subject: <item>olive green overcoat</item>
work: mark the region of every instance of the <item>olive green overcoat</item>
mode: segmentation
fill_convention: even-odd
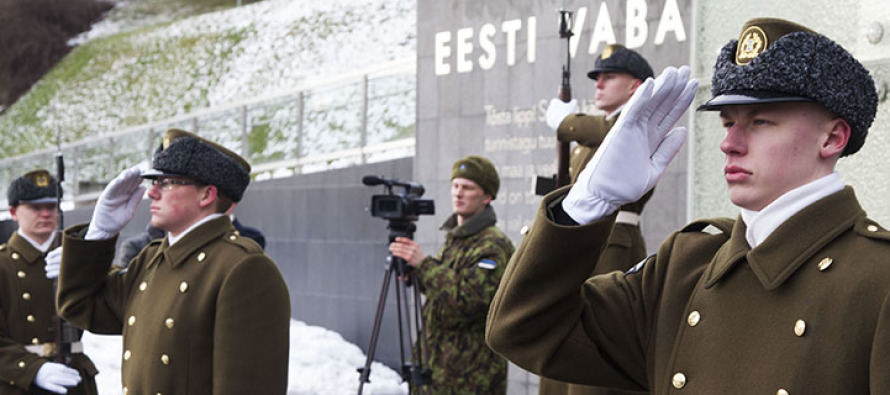
[[[567,117],[560,125],[557,131],[557,136],[560,141],[573,141],[578,144],[572,149],[570,160],[570,171],[572,183],[577,180],[578,175],[592,158],[620,114],[608,118],[601,115],[574,114]],[[617,270],[626,271],[646,257],[646,245],[639,225],[615,223],[605,248],[600,258],[600,263],[590,275],[602,274]],[[629,391],[573,384],[542,377],[539,382],[539,395],[617,395],[640,394],[646,392]],[[622,206],[620,210],[641,214],[653,191],[651,191],[638,201]]]
[[[656,394],[680,393],[697,394],[890,394],[890,233],[866,216],[850,187],[807,206],[778,227],[763,243],[752,249],[746,243],[744,222],[722,219],[693,222],[664,241],[655,256],[648,258],[638,271],[628,274],[617,272],[588,278],[607,239],[614,216],[582,226],[560,226],[546,214],[567,192],[563,188],[546,197],[536,222],[507,268],[488,317],[486,339],[493,349],[522,367],[544,376],[601,386],[650,391]]]
[[[0,245],[0,394],[9,395],[31,393],[37,391],[33,381],[40,367],[51,360],[28,351],[24,346],[35,344],[50,344],[56,341],[56,313],[52,280],[46,278],[44,255],[16,232],[10,238],[7,244]],[[97,393],[94,377],[97,371],[91,360],[82,353],[71,354],[69,366],[79,371],[83,381],[77,386],[69,389],[68,394],[80,394],[93,395]]]
[[[223,216],[201,224],[169,247],[168,238],[152,241],[125,269],[108,272],[115,253],[115,240],[84,241],[85,225],[70,228],[65,232],[58,298],[61,315],[81,328],[99,333],[123,333],[122,378],[123,392],[131,394],[285,394],[287,385],[290,311],[289,294],[285,283],[276,265],[253,240],[238,236],[228,217]]]

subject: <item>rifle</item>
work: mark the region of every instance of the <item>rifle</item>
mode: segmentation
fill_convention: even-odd
[[[55,361],[66,365],[70,362],[71,356],[71,344],[77,340],[79,336],[78,330],[59,316],[58,312],[56,312],[55,319],[55,337],[57,349]],[[57,177],[56,191],[57,213],[57,235],[60,246],[62,240],[64,228],[64,223],[62,205],[62,183],[64,180],[64,161],[61,146],[61,129],[57,129],[56,173]],[[58,277],[53,281],[54,295],[58,290]]]
[[[558,188],[570,184],[569,170],[570,158],[570,142],[557,141],[557,163],[556,174],[552,177],[537,176],[533,186],[536,195],[544,195]],[[558,10],[560,16],[559,35],[561,39],[566,39],[566,60],[562,67],[561,84],[557,94],[558,99],[564,102],[568,102],[572,100],[572,95],[570,83],[571,69],[571,48],[570,39],[574,34],[571,29],[573,12],[564,9],[564,7]]]

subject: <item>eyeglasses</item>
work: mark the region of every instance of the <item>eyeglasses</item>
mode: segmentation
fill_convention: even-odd
[[[157,178],[151,180],[151,186],[160,186],[160,189],[164,191],[168,191],[173,189],[174,185],[201,185],[201,183],[193,180],[173,178]]]

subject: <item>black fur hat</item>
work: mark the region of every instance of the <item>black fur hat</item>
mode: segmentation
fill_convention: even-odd
[[[604,72],[624,72],[644,81],[648,78],[654,76],[653,70],[647,61],[638,53],[619,44],[609,44],[604,48],[599,57],[596,59],[594,68],[588,72],[588,77],[594,80],[598,78],[599,73]]]
[[[7,191],[7,199],[10,207],[14,207],[23,203],[28,204],[57,203],[57,180],[46,170],[40,169],[29,172],[13,181]]]
[[[864,142],[877,110],[877,95],[874,83],[867,69],[846,50],[832,40],[805,27],[785,20],[768,18],[760,18],[747,21],[739,40],[733,40],[724,46],[716,62],[712,83],[712,98],[698,110],[719,110],[722,106],[759,103],[801,101],[815,102],[847,121],[851,128],[851,137],[841,156],[849,155],[858,151]]]
[[[215,186],[224,194],[236,202],[240,201],[250,181],[250,165],[240,156],[220,145],[183,130],[175,129],[168,129],[161,145],[156,151],[153,158],[153,169],[143,173],[142,178],[156,178],[160,176],[177,176],[191,178],[206,184]]]

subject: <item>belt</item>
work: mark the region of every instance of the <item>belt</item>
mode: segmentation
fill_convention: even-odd
[[[616,218],[615,223],[618,224],[626,224],[634,226],[638,226],[640,222],[640,215],[636,213],[629,211],[619,211]]]
[[[30,345],[26,345],[25,349],[30,352],[38,355],[42,357],[50,357],[56,354],[56,343],[50,342],[51,343],[46,343]],[[83,353],[83,346],[82,342],[79,341],[70,343],[71,354]]]

